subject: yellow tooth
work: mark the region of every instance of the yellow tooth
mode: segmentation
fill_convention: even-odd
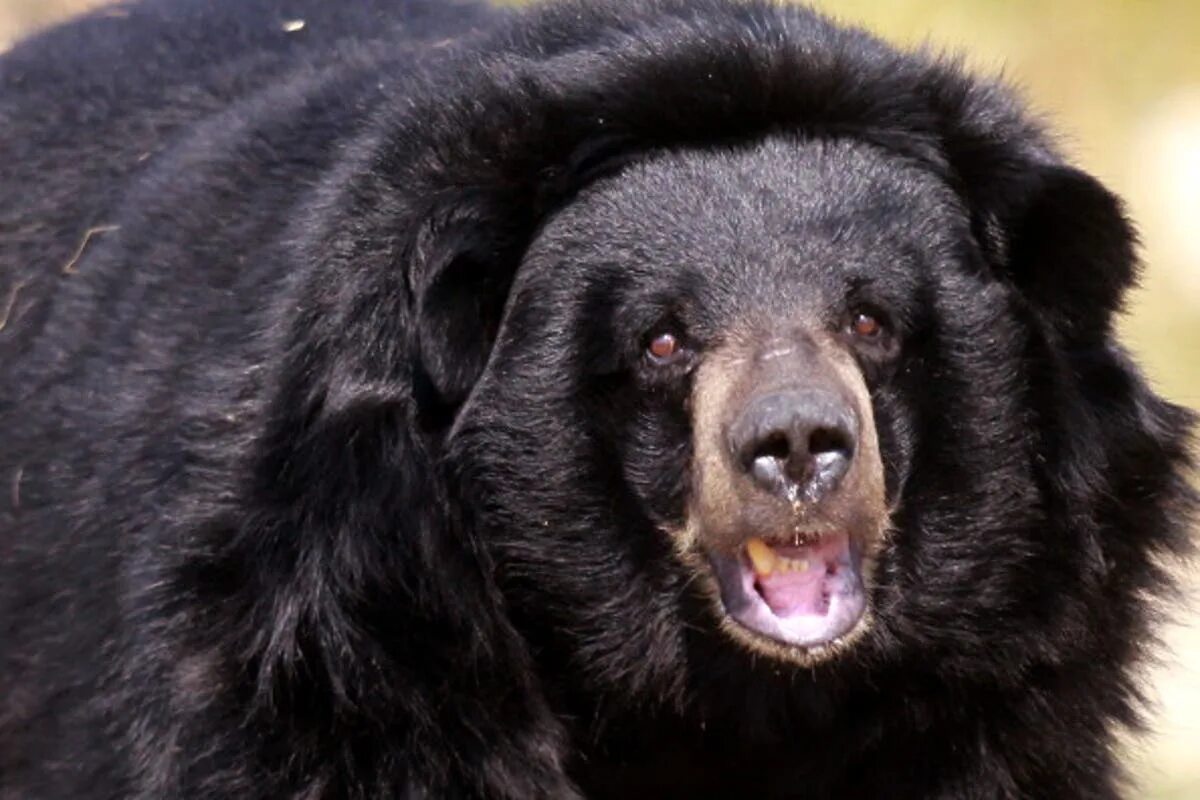
[[[803,559],[793,559],[785,557],[777,557],[778,559],[775,569],[780,572],[803,572],[808,570],[810,561]]]
[[[764,577],[769,575],[779,568],[781,560],[772,549],[761,538],[753,537],[746,542],[746,552],[757,575]]]

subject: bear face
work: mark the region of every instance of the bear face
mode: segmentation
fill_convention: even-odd
[[[973,600],[983,578],[1015,598],[1014,575],[989,552],[974,568],[972,526],[993,525],[997,515],[1022,534],[1040,501],[1030,465],[1037,444],[1024,434],[1019,401],[1000,409],[994,397],[1020,397],[1023,333],[1009,293],[984,270],[961,203],[938,177],[903,157],[866,144],[834,139],[772,138],[738,148],[686,152],[650,158],[592,186],[546,223],[529,248],[516,275],[492,356],[449,435],[450,454],[482,515],[503,587],[545,628],[572,633],[592,660],[597,639],[620,644],[612,659],[630,663],[627,651],[666,653],[664,671],[685,663],[685,630],[720,630],[753,651],[810,666],[857,645],[867,651],[893,645],[912,608],[899,583],[913,580],[961,594],[938,627],[987,612],[986,600]],[[986,482],[940,486],[914,519],[899,500],[921,465],[937,458],[986,461]],[[945,528],[935,520],[958,515],[963,491],[975,492],[969,519]],[[1014,555],[1038,548],[1035,540],[1012,543]],[[963,431],[942,427],[952,407]]]

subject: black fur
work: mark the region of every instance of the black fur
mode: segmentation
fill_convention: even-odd
[[[0,470],[8,487],[0,511],[0,798],[298,798],[672,796],[1113,798],[1122,784],[1112,736],[1138,719],[1137,663],[1151,641],[1152,599],[1169,587],[1162,559],[1186,551],[1188,413],[1155,397],[1112,338],[1111,319],[1135,273],[1132,234],[1113,195],[1059,157],[1006,91],[925,54],[904,54],[801,9],[714,0],[558,3],[514,15],[449,0],[148,1],[87,17],[18,45],[0,63]],[[874,589],[875,627],[849,654],[808,671],[764,660],[726,639],[660,527],[680,523],[688,493],[686,376],[648,376],[636,356],[645,331],[664,318],[688,328],[700,353],[742,316],[786,313],[788,300],[823,298],[831,321],[848,291],[886,308],[905,337],[897,361],[864,365],[875,403],[895,521]]]

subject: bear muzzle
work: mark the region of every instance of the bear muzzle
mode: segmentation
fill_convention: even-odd
[[[712,594],[727,633],[742,643],[788,659],[811,663],[849,643],[868,626],[871,567],[887,526],[883,473],[869,394],[858,365],[834,340],[807,336],[787,348],[768,342],[766,357],[735,340],[723,350],[710,354],[699,370],[693,395],[694,485],[685,544],[701,557],[691,561],[711,573]]]

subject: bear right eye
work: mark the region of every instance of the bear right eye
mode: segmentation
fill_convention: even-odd
[[[661,333],[652,339],[648,347],[648,351],[655,359],[668,359],[675,355],[681,347],[681,345],[677,337],[670,333]]]
[[[677,364],[687,356],[687,349],[679,336],[669,331],[661,331],[651,336],[645,348],[646,356],[653,365],[663,366]]]

